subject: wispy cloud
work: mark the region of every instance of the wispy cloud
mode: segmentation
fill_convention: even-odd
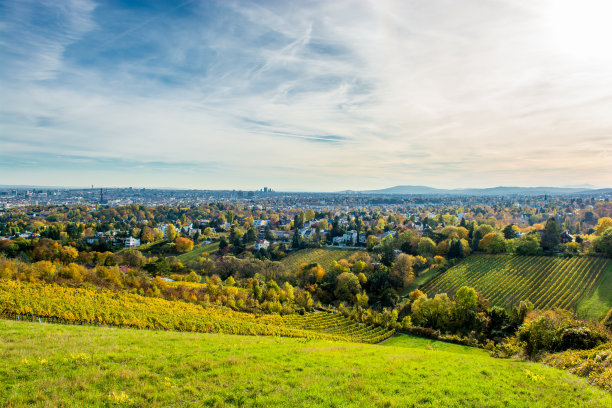
[[[289,189],[375,188],[395,184],[428,184],[443,187],[512,184],[610,184],[612,139],[612,61],[577,59],[552,46],[547,33],[549,1],[482,0],[409,2],[395,1],[233,2],[153,2],[130,6],[76,0],[72,2],[7,2],[0,5],[0,46],[1,68],[0,145],[3,155],[1,183],[17,184],[26,172],[44,174],[75,185],[76,175],[86,184],[87,177],[110,183],[118,173],[132,168],[135,176],[125,178],[125,184],[168,185],[174,174],[177,186],[254,188],[263,184]],[[69,157],[92,161],[89,171]]]

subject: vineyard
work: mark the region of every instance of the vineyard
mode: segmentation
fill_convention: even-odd
[[[601,258],[583,257],[561,258],[529,256],[491,255],[476,255],[468,258],[425,284],[421,290],[431,296],[438,293],[454,294],[463,285],[472,286],[493,304],[507,308],[517,304],[522,300],[530,300],[536,308],[545,309],[559,308],[575,310],[581,301],[596,292],[602,281],[607,280],[612,273],[612,263],[608,260]],[[608,293],[605,301],[612,302],[612,293]]]
[[[357,251],[348,249],[316,248],[318,249],[305,249],[296,251],[280,261],[287,267],[289,271],[297,271],[300,265],[304,264],[319,263],[326,271],[330,268],[333,261],[337,261],[341,259],[347,259]]]
[[[56,285],[33,284],[3,279],[0,283],[0,316],[22,320],[29,320],[76,324],[107,325],[131,328],[250,335],[265,335],[373,343],[382,341],[394,334],[394,329],[384,329],[376,326],[357,323],[342,316],[330,313],[315,313],[303,316],[299,315],[257,315],[232,311],[215,307],[203,307],[199,304],[139,296],[135,294],[79,288],[69,288]]]

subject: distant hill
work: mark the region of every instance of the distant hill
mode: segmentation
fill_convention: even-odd
[[[605,194],[612,193],[612,189],[608,188],[604,189],[591,189],[583,187],[509,187],[503,186],[487,188],[449,189],[440,189],[424,186],[407,186],[396,186],[384,189],[357,191],[347,190],[340,193],[349,194],[386,195],[490,195],[494,196],[501,195],[541,195],[548,194],[552,195],[569,194]]]

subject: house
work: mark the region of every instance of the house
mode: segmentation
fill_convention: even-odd
[[[307,229],[303,235],[304,238],[306,239],[310,239],[314,237],[316,235],[316,231],[313,229]]]
[[[344,237],[342,236],[336,236],[338,237],[333,237],[332,240],[333,244],[343,244],[344,242]]]
[[[264,231],[266,230],[260,229],[257,234],[257,239],[260,240],[266,239],[265,238],[266,232]]]
[[[256,228],[264,227],[268,224],[268,220],[254,220],[253,222],[253,226]]]
[[[124,244],[126,248],[128,248],[139,247],[141,244],[140,239],[137,239],[130,236],[130,237],[124,239]]]
[[[568,230],[566,230],[561,233],[560,238],[561,243],[567,243],[574,242],[574,237],[570,234]]]
[[[282,240],[289,240],[290,238],[290,233],[286,231],[276,230],[271,231],[271,232],[277,239]]]
[[[396,233],[395,231],[387,231],[382,234],[380,238],[381,241],[386,238],[390,236],[393,237],[397,234]]]
[[[357,233],[355,230],[351,230],[344,234],[343,235],[343,239],[344,243],[353,245],[356,243],[357,239]]]
[[[270,244],[268,240],[262,239],[264,240],[259,240],[255,243],[254,248],[257,252],[258,251],[261,249],[266,249],[268,248]]]

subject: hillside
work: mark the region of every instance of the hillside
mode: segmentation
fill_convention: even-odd
[[[219,242],[217,241],[209,244],[199,244],[195,246],[193,250],[183,254],[177,256],[178,261],[182,262],[184,264],[188,264],[192,262],[197,262],[200,257],[205,253],[212,254],[219,249]]]
[[[564,258],[529,256],[495,255],[476,255],[467,258],[444,273],[427,282],[421,289],[431,296],[437,293],[453,294],[463,285],[472,286],[493,304],[508,308],[523,300],[530,300],[535,307],[543,309],[560,308],[576,310],[586,317],[603,318],[612,305],[612,262],[603,258],[582,257]]]
[[[152,331],[98,327],[29,323],[0,320],[0,405],[8,407],[43,406],[147,406],[151,407],[190,406],[364,407],[401,407],[408,406],[431,407],[548,407],[552,406],[603,407],[612,405],[612,396],[605,391],[588,385],[585,380],[557,369],[522,361],[493,359],[483,351],[406,336],[393,338],[383,346],[319,340]]]
[[[333,261],[349,258],[357,250],[342,248],[307,248],[292,253],[280,261],[291,271],[297,271],[297,270],[301,264],[319,263],[325,270],[329,269]]]
[[[147,297],[129,293],[83,288],[75,289],[52,284],[34,284],[12,281],[0,281],[0,316],[21,320],[43,321],[97,325],[101,324],[142,329],[154,329],[198,332],[252,335],[265,335],[351,341],[358,342],[377,343],[393,335],[394,330],[354,322],[338,314],[326,313],[315,313],[304,315],[259,315],[237,312],[227,308],[214,307],[210,304],[207,308],[195,303]]]

